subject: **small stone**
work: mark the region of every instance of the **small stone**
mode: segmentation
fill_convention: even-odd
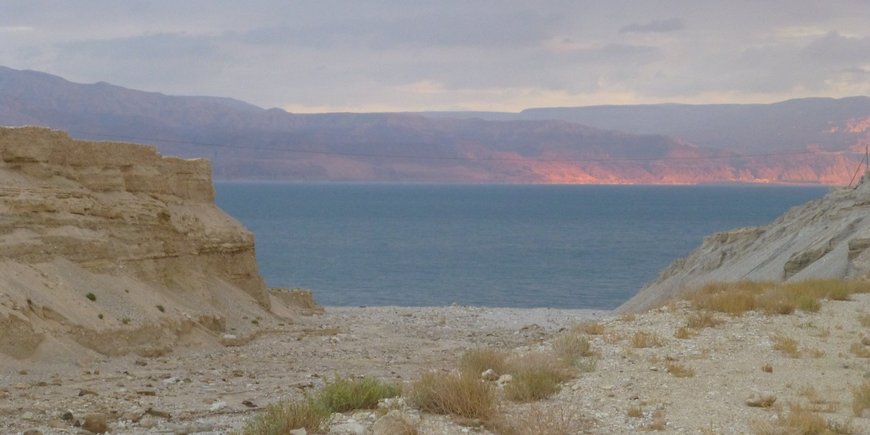
[[[48,426],[55,429],[62,429],[68,427],[68,424],[64,421],[60,419],[54,418],[55,419],[50,419],[47,423]]]
[[[164,418],[168,420],[171,419],[171,414],[168,412],[160,410],[157,410],[153,408],[148,408],[145,413],[152,416]]]
[[[245,400],[241,402],[244,406],[251,408],[255,408],[258,406],[249,400]]]
[[[387,414],[375,421],[371,429],[372,435],[402,435],[412,433],[416,433],[414,426],[406,419],[402,415]]]
[[[296,429],[290,430],[288,432],[288,435],[308,435],[307,432],[308,431],[304,428],[300,428]]]
[[[772,406],[776,402],[777,398],[773,394],[764,392],[766,393],[755,393],[751,394],[749,398],[747,398],[745,402],[747,406],[754,407],[761,407],[766,408]]]
[[[226,407],[227,403],[224,401],[217,401],[219,402],[214,402],[211,406],[210,404],[209,410],[213,412],[218,411]]]
[[[80,397],[87,395],[97,395],[99,394],[94,391],[85,389],[80,389],[78,395]]]
[[[36,429],[30,429],[23,432],[22,431],[22,435],[43,435],[43,434],[40,430]]]
[[[862,338],[862,344],[865,345],[870,346],[870,336],[866,336]]]
[[[100,434],[108,432],[109,428],[107,418],[104,414],[89,414],[84,417],[84,420],[81,427],[93,433]]]
[[[147,362],[143,360],[136,360],[134,363],[135,365],[140,366],[147,366]]]
[[[341,424],[337,424],[330,427],[329,434],[357,435],[365,435],[366,429],[363,425],[353,420],[349,420],[346,422]]]
[[[499,377],[497,373],[492,369],[488,369],[481,373],[481,379],[485,380],[486,381],[494,381],[498,380]]]
[[[24,369],[18,371],[18,374],[24,376],[22,375],[27,375],[28,373],[28,371]]]
[[[156,426],[157,422],[156,421],[153,417],[149,416],[144,416],[139,420],[138,425],[143,428],[148,429],[150,429]]]
[[[498,378],[497,383],[498,385],[502,386],[509,383],[513,381],[513,379],[512,375],[508,374],[503,374],[505,375],[502,375]]]
[[[73,421],[74,417],[71,411],[67,411],[62,414],[61,419],[65,421]]]
[[[156,391],[152,390],[138,390],[137,392],[136,390],[136,394],[142,396],[156,396]]]

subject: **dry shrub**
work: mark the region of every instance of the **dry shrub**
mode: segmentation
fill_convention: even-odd
[[[641,407],[636,405],[630,406],[626,413],[626,416],[632,418],[642,418],[643,416],[643,412]]]
[[[830,422],[820,415],[798,404],[790,403],[788,413],[784,414],[782,412],[778,413],[777,418],[775,422],[768,422],[754,421],[749,424],[754,434],[761,435],[808,434],[806,435],[819,434],[848,434],[853,433],[852,429],[846,425]]]
[[[410,404],[422,411],[437,414],[447,414],[462,417],[486,420],[494,416],[496,400],[493,387],[487,383],[480,380],[478,376],[474,376],[457,373],[426,372],[411,385],[406,395]]]
[[[568,369],[548,354],[537,352],[532,352],[512,361],[512,370],[513,380],[504,387],[505,397],[513,401],[526,402],[544,399],[559,391],[561,383],[570,379],[572,375]]]
[[[405,418],[403,416],[390,413],[382,417],[375,422],[372,428],[372,432],[382,435],[418,435],[418,431],[416,427]]]
[[[633,313],[624,313],[619,316],[618,320],[624,322],[632,322],[636,319],[636,315]]]
[[[731,283],[711,283],[690,294],[687,298],[694,308],[726,313],[733,315],[740,315],[748,311],[759,311],[769,314],[790,314],[797,309],[813,313],[820,309],[822,299],[841,300],[848,300],[852,294],[870,292],[870,283],[861,280],[812,279],[798,282],[777,284],[769,282],[742,281]]]
[[[798,348],[797,342],[793,339],[783,335],[777,335],[772,337],[773,343],[773,349],[779,351],[788,356],[794,358],[798,358],[800,355]]]
[[[330,415],[330,410],[312,398],[306,398],[302,400],[286,401],[270,405],[263,411],[250,420],[240,432],[244,435],[283,435],[294,429],[304,428],[309,432],[317,432],[322,429]]]
[[[594,425],[591,420],[570,412],[561,406],[542,406],[532,405],[526,410],[522,411],[509,421],[502,420],[488,424],[487,428],[500,435],[571,435],[584,432]]]
[[[665,417],[665,413],[663,409],[657,409],[652,416],[652,420],[645,428],[646,430],[653,431],[662,431],[666,429],[667,423]]]
[[[766,373],[773,373],[773,368],[771,364],[767,363],[765,363],[761,368],[762,371]]]
[[[685,366],[675,361],[670,361],[666,363],[666,368],[669,373],[674,376],[680,378],[690,377],[694,377],[695,373],[691,367]]]
[[[863,313],[858,316],[859,323],[866,328],[870,328],[870,314],[863,314]]]
[[[861,358],[870,358],[870,348],[864,345],[860,342],[854,342],[850,347],[850,352],[857,356]]]
[[[637,348],[641,348],[658,347],[662,345],[662,340],[657,334],[643,331],[638,331],[631,337],[631,343],[632,347]]]
[[[552,343],[554,353],[567,364],[572,365],[576,363],[581,357],[588,357],[594,354],[589,340],[585,337],[572,333],[559,336]]]
[[[604,334],[606,328],[603,324],[596,322],[590,321],[586,321],[575,324],[573,328],[574,332],[581,333],[589,335],[600,335]]]
[[[692,337],[697,334],[694,331],[689,328],[684,326],[685,327],[680,327],[675,331],[674,336],[675,338],[682,339],[688,339]]]
[[[819,392],[812,386],[806,386],[799,389],[798,394],[801,396],[806,398],[810,405],[809,409],[815,412],[821,412],[832,413],[837,411],[839,404],[837,401],[828,400],[821,396]]]
[[[699,329],[716,326],[722,323],[722,320],[719,319],[709,311],[701,311],[692,314],[688,317],[687,321],[686,326],[690,328]]]
[[[459,363],[459,368],[462,373],[471,376],[479,377],[485,371],[491,369],[499,375],[507,373],[509,369],[507,361],[509,353],[503,350],[490,348],[479,348],[466,351],[461,357]]]
[[[853,400],[852,405],[853,414],[859,418],[863,415],[865,410],[870,410],[870,381],[864,381],[863,384],[852,389]]]

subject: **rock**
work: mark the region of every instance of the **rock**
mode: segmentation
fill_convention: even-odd
[[[141,418],[140,418],[138,422],[139,426],[146,429],[150,429],[156,426],[157,422],[156,422],[155,418],[154,418],[150,416],[145,416]]]
[[[80,389],[78,393],[78,396],[81,397],[87,395],[97,395],[99,394],[94,391],[85,389]]]
[[[249,400],[245,400],[241,402],[242,404],[243,405],[250,408],[255,408],[258,406]]]
[[[502,375],[498,378],[497,383],[498,385],[503,386],[513,381],[513,379],[512,375],[508,374],[503,374],[505,375]]]
[[[81,426],[84,429],[89,431],[93,433],[100,434],[105,433],[109,431],[109,427],[106,415],[104,414],[94,413],[96,414],[89,414],[85,416]]]
[[[492,369],[488,369],[481,373],[481,379],[485,380],[486,381],[494,381],[498,380],[499,377],[497,373]]]
[[[406,419],[399,415],[389,413],[375,421],[371,431],[372,435],[407,435],[416,433],[414,426]]]
[[[870,336],[864,336],[861,341],[863,345],[870,346]]]
[[[306,435],[308,434],[306,429],[304,428],[298,428],[300,429],[295,429],[288,431],[288,435]]]
[[[343,423],[332,425],[329,430],[328,434],[341,435],[366,435],[366,430],[365,426],[354,420],[349,420]]]
[[[62,420],[70,422],[73,421],[74,417],[71,411],[67,411],[63,413],[61,417]]]
[[[144,412],[148,415],[163,418],[168,420],[171,419],[171,414],[168,412],[160,410],[157,410],[153,408],[149,408]]]
[[[22,435],[43,435],[42,431],[41,431],[37,429],[30,429],[23,432],[22,431]]]
[[[211,412],[215,412],[225,408],[228,404],[224,401],[218,401],[210,405],[209,409]]]
[[[56,419],[50,419],[47,424],[49,427],[57,429],[61,429],[69,427],[68,423],[60,419],[54,418]]]
[[[761,393],[755,393],[751,394],[749,398],[747,398],[745,402],[747,406],[754,407],[761,407],[766,408],[772,406],[776,402],[777,397],[770,393],[765,392]]]

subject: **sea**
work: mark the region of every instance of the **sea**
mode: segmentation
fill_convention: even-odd
[[[309,288],[322,306],[441,306],[453,304],[492,307],[531,307],[614,309],[635,294],[644,284],[654,280],[664,267],[699,246],[705,236],[732,228],[765,225],[790,208],[825,195],[830,188],[817,186],[721,185],[697,186],[364,184],[249,182],[216,182],[217,204],[255,234],[259,269],[270,287]]]

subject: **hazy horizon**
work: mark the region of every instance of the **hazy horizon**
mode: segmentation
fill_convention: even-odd
[[[277,107],[296,113],[347,112],[462,111],[514,112],[533,107],[679,103],[690,104],[769,103],[804,97],[842,97],[870,94],[870,9],[861,1],[696,2],[681,0],[638,2],[549,1],[532,5],[516,1],[445,2],[414,4],[389,0],[372,3],[329,1],[302,3],[261,0],[244,3],[203,1],[130,3],[87,0],[76,2],[6,1],[0,14],[0,66],[49,72],[79,83],[109,82],[120,86],[177,95],[227,96],[267,108]]]

